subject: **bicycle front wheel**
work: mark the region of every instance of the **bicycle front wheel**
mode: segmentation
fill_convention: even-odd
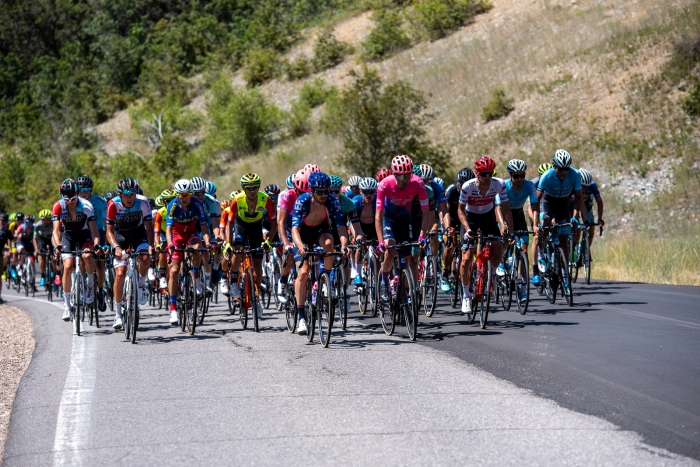
[[[585,281],[586,285],[590,285],[591,275],[591,264],[590,245],[589,238],[586,234],[582,240],[583,242],[582,250],[583,256],[583,262]]]
[[[316,302],[316,307],[319,325],[319,336],[321,343],[324,348],[329,346],[333,317],[333,307],[331,295],[332,293],[332,285],[328,273],[322,273],[319,278]]]
[[[84,279],[81,273],[79,272],[73,274],[73,297],[74,305],[72,308],[72,317],[73,319],[75,332],[77,336],[81,336],[81,321],[82,309],[84,305]]]
[[[418,305],[416,302],[417,293],[411,270],[407,268],[402,271],[402,278],[400,284],[403,284],[403,293],[397,294],[397,299],[401,301],[400,305],[404,315],[405,319],[408,337],[411,341],[415,341],[417,336],[418,314]]]
[[[346,330],[347,326],[347,321],[349,302],[347,287],[346,275],[344,267],[341,265],[337,271],[336,283],[338,306],[335,315],[338,317],[341,330]]]
[[[568,269],[566,266],[566,257],[564,253],[563,249],[559,248],[558,251],[561,275],[560,274],[561,281],[561,285],[562,293],[567,302],[570,307],[574,304],[572,288],[570,277],[568,273]]]
[[[485,329],[486,328],[490,304],[491,294],[492,278],[491,273],[492,269],[492,265],[490,261],[486,261],[484,271],[481,280],[481,294],[479,298],[479,308],[480,328]]]
[[[379,313],[383,329],[386,335],[392,335],[395,329],[395,321],[393,318],[393,300],[390,299],[387,303],[381,299],[379,291],[377,294],[376,307]],[[382,273],[380,268],[378,268],[375,281],[378,292],[382,285]]]
[[[287,328],[290,333],[294,333],[296,329],[298,314],[296,306],[296,298],[293,292],[293,283],[290,287],[291,287],[287,295],[287,302],[283,304],[284,309]]]
[[[249,294],[248,294],[251,307],[251,312],[253,316],[254,332],[259,332],[259,320],[257,311],[258,299],[259,298],[256,289],[255,281],[252,268],[249,268],[246,275],[247,286]],[[241,307],[244,308],[245,304]]]
[[[434,256],[427,256],[425,260],[425,268],[423,274],[422,287],[421,289],[423,310],[426,317],[431,317],[435,308],[437,293],[437,282],[436,259]]]
[[[517,306],[520,313],[522,315],[526,314],[529,305],[530,291],[529,266],[525,252],[521,251],[516,257],[513,272],[513,288],[515,289]]]

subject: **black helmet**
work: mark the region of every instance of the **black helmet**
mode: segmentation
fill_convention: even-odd
[[[20,222],[20,221],[24,220],[24,214],[21,212],[17,212],[15,215],[15,221],[18,225]]]
[[[34,223],[35,221],[36,220],[34,215],[28,214],[30,215],[27,215],[25,220],[29,222]]]
[[[152,210],[157,208],[156,207],[155,199],[150,198],[148,199],[150,207]]]
[[[9,218],[8,214],[4,213],[1,213],[0,216],[0,221],[8,221],[9,219]]]
[[[60,192],[61,196],[67,198],[71,198],[77,195],[78,191],[78,187],[73,179],[65,179],[61,184],[60,188]]]
[[[460,183],[464,183],[474,178],[475,178],[474,171],[470,168],[463,168],[458,174],[458,179]]]
[[[106,201],[109,201],[114,198],[118,196],[116,192],[112,190],[108,190],[105,194],[105,196],[104,196]]]
[[[78,186],[78,188],[87,188],[92,189],[94,185],[93,181],[89,176],[85,175],[80,175],[76,180],[76,182]]]
[[[280,192],[280,188],[278,185],[274,184],[270,184],[266,186],[264,190],[267,195],[270,196],[274,196],[272,197],[278,196]]]
[[[139,186],[137,182],[131,178],[124,178],[119,181],[117,185],[117,191],[121,194],[138,194]]]
[[[142,187],[136,182],[135,182],[137,187],[136,189],[136,193],[139,195],[144,195],[144,193]]]

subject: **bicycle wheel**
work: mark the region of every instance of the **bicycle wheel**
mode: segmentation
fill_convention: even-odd
[[[335,314],[338,318],[339,323],[341,330],[346,330],[347,326],[347,318],[349,306],[349,299],[347,287],[347,281],[345,269],[341,263],[336,274],[337,298],[338,302],[337,311]]]
[[[558,251],[561,274],[560,276],[561,280],[561,289],[566,301],[570,307],[574,305],[572,286],[569,274],[568,273],[568,269],[566,266],[566,257],[564,254],[563,249],[559,248]]]
[[[282,310],[284,304],[280,301],[280,297],[278,293],[278,285],[281,277],[282,271],[282,265],[281,261],[276,254],[273,258],[273,274],[272,295],[274,300],[275,306],[277,310]]]
[[[589,240],[588,235],[585,235],[583,239],[583,244],[582,248],[583,252],[583,262],[585,282],[588,285],[590,285],[591,275],[591,265],[590,244]]]
[[[476,260],[474,260],[472,264],[472,275],[471,279],[470,288],[472,299],[472,304],[469,317],[469,324],[473,324],[475,321],[479,310],[478,303],[479,298],[477,295],[477,285],[482,273],[478,270]]]
[[[114,275],[114,270],[112,266],[108,266],[106,272],[107,298],[109,303],[109,307],[110,311],[114,311],[114,303],[113,286],[115,278]]]
[[[490,304],[492,279],[491,273],[492,269],[492,265],[490,261],[486,261],[484,274],[482,277],[481,286],[482,284],[481,295],[479,302],[479,306],[480,328],[485,330],[487,322]]]
[[[49,302],[53,302],[53,290],[54,286],[51,274],[52,269],[51,264],[51,260],[48,255],[45,260],[45,270],[44,274],[47,294],[47,298]]]
[[[93,281],[93,297],[95,297],[93,301],[93,304],[89,305],[89,325],[92,326],[94,322],[96,308],[95,305],[97,299],[95,294],[94,296],[95,290],[95,285],[96,281]]]
[[[576,261],[573,260],[574,257],[580,258],[582,251],[582,243],[583,239],[582,239],[574,245],[573,242],[570,242],[570,255],[571,257],[569,263],[569,273],[572,282],[576,282],[578,278],[579,272],[579,268],[576,264]],[[573,253],[576,252],[576,254]]]
[[[251,311],[253,318],[254,332],[259,332],[259,320],[257,310],[257,305],[259,297],[256,289],[254,277],[252,268],[249,268],[246,274],[247,278],[247,285],[249,293],[248,294],[251,306]]]
[[[529,266],[525,252],[521,251],[516,256],[513,272],[514,276],[513,283],[517,299],[516,301],[520,314],[522,315],[526,314],[529,305],[530,293]],[[525,298],[524,303],[521,300],[521,291],[523,289]]]
[[[395,328],[395,322],[393,318],[393,299],[386,303],[381,300],[379,292],[377,294],[376,305],[378,308],[383,329],[386,335],[393,335]],[[379,291],[383,279],[381,269],[379,269],[376,275],[377,290]]]
[[[237,303],[237,309],[239,312],[239,318],[243,329],[247,329],[248,319],[248,312],[242,299],[235,300]],[[245,291],[244,284],[242,280],[245,276],[239,276],[239,290]]]
[[[200,297],[199,302],[199,309],[197,313],[198,320],[197,324],[200,325],[202,324],[205,316],[209,309],[212,298],[207,292],[204,283],[202,276],[197,280],[201,280],[203,291],[205,292],[203,297]]]
[[[435,257],[431,255],[426,257],[425,262],[425,267],[421,290],[422,298],[421,299],[425,316],[431,317],[435,308],[437,293],[437,273],[436,263],[437,261]]]
[[[123,320],[123,325],[125,340],[129,341],[131,339],[133,314],[132,315],[134,307],[138,300],[136,287],[137,287],[136,281],[132,275],[131,277],[127,274],[124,290],[124,296],[126,303],[126,309],[122,308]]]
[[[319,276],[318,289],[316,300],[316,305],[319,327],[319,336],[321,343],[325,349],[329,345],[333,318],[332,289],[333,284],[331,284],[330,278],[328,273],[325,272]]]
[[[188,274],[189,276],[190,292],[188,295],[188,300],[190,304],[187,308],[186,319],[185,317],[187,331],[189,335],[193,335],[195,331],[198,317],[199,309],[202,305],[200,302],[199,297],[196,291],[196,282],[199,278],[195,278],[195,274],[193,270],[190,270]]]
[[[403,287],[402,293],[397,293],[397,299],[400,300],[400,306],[404,316],[407,330],[408,337],[411,341],[415,341],[417,336],[418,315],[419,311],[416,301],[417,293],[411,270],[407,268],[402,271],[402,277],[399,283],[399,291]]]
[[[298,314],[296,306],[296,300],[295,295],[293,292],[293,285],[287,295],[287,302],[283,305],[285,313],[285,317],[288,331],[293,334],[296,330]]]
[[[230,316],[231,315],[233,315],[235,311],[235,309],[234,305],[235,301],[232,297],[231,293],[229,292],[227,296],[227,303]],[[229,291],[230,289],[230,282],[228,278],[228,276],[226,279],[229,284]]]
[[[512,299],[514,284],[513,278],[515,274],[514,269],[516,265],[517,250],[510,252],[513,254],[507,258],[504,258],[504,266],[506,269],[506,275],[496,281],[501,283],[500,284],[501,305],[505,311],[509,311],[512,306]],[[507,266],[510,262],[510,268]]]
[[[95,319],[95,327],[98,328],[100,327],[99,320],[99,311],[97,301],[97,297],[98,297],[97,293],[98,287],[97,288],[97,283],[96,279],[93,283],[94,290],[93,291],[93,297],[95,297],[94,301],[93,302],[93,307]]]
[[[377,281],[378,274],[377,274],[380,270],[380,266],[378,260],[374,255],[370,262],[370,269],[368,272],[367,280],[368,282],[368,305],[371,309],[372,313],[370,314],[374,317],[376,317],[378,312],[377,305],[378,300],[379,284]]]
[[[72,298],[74,302],[74,306],[72,308],[72,316],[75,332],[77,336],[81,336],[81,317],[84,300],[84,285],[83,283],[84,279],[81,273],[73,273],[73,290],[74,290]]]
[[[315,304],[313,304],[311,294],[312,286],[311,277],[311,273],[307,282],[306,292],[305,309],[305,320],[307,324],[307,341],[312,343],[315,332],[316,318],[316,313]]]

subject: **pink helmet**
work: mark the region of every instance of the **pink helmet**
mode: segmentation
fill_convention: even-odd
[[[309,184],[308,179],[310,172],[307,172],[302,169],[297,172],[294,178],[294,185],[296,189],[300,192],[305,193],[310,192],[310,188]]]
[[[393,158],[392,162],[391,167],[393,174],[413,174],[413,163],[409,156],[404,155],[400,155]]]
[[[321,170],[319,166],[315,164],[307,164],[302,170],[308,174],[315,172],[321,172]]]

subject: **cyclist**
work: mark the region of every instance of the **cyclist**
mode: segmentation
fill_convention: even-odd
[[[51,211],[47,209],[42,209],[39,214],[40,220],[34,224],[34,234],[33,243],[36,253],[51,253],[51,238],[53,230],[53,227],[51,223]],[[54,263],[51,261],[52,267],[50,278],[45,276],[45,262],[48,257],[40,255],[38,256],[39,268],[41,272],[40,286],[44,286],[46,282],[51,280],[56,270]]]
[[[115,191],[111,190],[108,190],[105,194],[104,198],[106,202],[108,202],[112,199],[118,196],[118,195]]]
[[[460,269],[461,279],[463,287],[462,313],[470,313],[472,304],[472,294],[470,289],[471,275],[471,268],[474,255],[475,243],[475,233],[480,229],[483,235],[504,236],[512,229],[512,219],[506,187],[502,179],[493,177],[495,166],[494,160],[486,155],[476,161],[474,165],[475,178],[463,184],[460,195],[458,214],[461,225],[465,232],[464,237],[465,242],[462,247],[463,254]],[[503,241],[492,241],[491,246],[491,254],[492,274],[495,274],[495,269],[503,254]],[[501,205],[497,205],[497,195],[500,199]]]
[[[442,292],[450,292],[450,285],[448,281],[451,267],[453,263],[453,255],[457,246],[461,244],[460,237],[461,224],[458,216],[459,202],[460,195],[463,184],[470,180],[476,178],[471,168],[465,167],[459,171],[457,178],[457,182],[448,186],[445,193],[448,209],[444,219],[444,224],[446,228],[446,245],[443,253],[444,265],[442,272],[441,285]]]
[[[444,189],[444,181],[442,178],[438,177],[434,177],[434,182],[438,184],[440,187]]]
[[[434,179],[434,172],[431,166],[427,164],[419,164],[420,172],[416,175],[419,175],[425,184],[429,199],[429,210],[435,214],[431,217],[431,221],[430,231],[436,231],[438,227],[443,225],[443,221],[447,213],[447,202],[444,189]],[[438,246],[439,240],[437,236],[432,236],[430,239],[431,249],[436,255],[439,250]],[[414,255],[420,252],[414,250]],[[414,229],[420,228],[415,226]]]
[[[206,185],[206,193],[216,199],[217,199],[216,193],[217,191],[217,187],[215,183],[207,180]]]
[[[293,222],[293,215],[296,201],[301,194],[310,192],[308,180],[309,174],[302,169],[294,175],[293,180],[294,188],[288,190],[282,193],[278,200],[278,231],[286,252],[293,250],[292,226]],[[286,289],[289,275],[293,266],[293,261],[286,261],[284,265],[278,285],[278,295],[281,303],[286,303]]]
[[[54,203],[52,210],[52,217],[53,227],[52,242],[56,250],[60,251],[64,267],[62,281],[64,293],[64,312],[62,317],[63,321],[70,321],[71,275],[75,270],[75,262],[72,251],[77,250],[85,250],[99,248],[99,234],[97,229],[92,205],[78,196],[79,190],[76,182],[71,179],[65,179],[60,186],[61,199]],[[93,288],[95,265],[92,253],[83,251],[82,262],[87,273],[85,301],[89,305],[94,301]]]
[[[508,162],[507,168],[510,178],[505,182],[513,223],[514,231],[524,231],[528,230],[526,218],[523,209],[529,199],[528,210],[528,218],[533,219],[533,212],[537,211],[538,203],[536,192],[536,187],[533,182],[525,178],[526,174],[527,166],[525,162],[519,159],[513,159]],[[524,235],[516,238],[518,245],[526,255],[528,254],[527,247],[529,243],[529,235]],[[526,299],[526,285],[521,284],[520,289],[518,292],[520,301],[524,303]],[[504,275],[505,271],[501,263],[497,270],[497,274]],[[532,250],[534,256],[536,249],[536,242],[533,242]]]
[[[398,243],[418,241],[425,244],[424,232],[427,232],[431,224],[428,195],[424,184],[420,177],[413,174],[413,162],[407,155],[400,155],[393,158],[391,168],[393,174],[385,178],[378,186],[376,203],[375,226],[379,243],[377,249],[386,252],[381,266],[382,270],[382,280],[380,286],[380,299],[385,302],[390,301],[389,288],[389,279],[395,253],[395,249],[387,249],[386,246],[392,246]],[[411,215],[412,202],[417,196],[422,216],[420,230],[414,230]],[[413,256],[408,256],[408,262],[414,276],[417,277],[417,264]]]
[[[234,239],[233,246],[236,251],[242,251],[246,243],[252,248],[257,248],[277,232],[276,210],[272,201],[266,193],[259,191],[261,183],[260,177],[254,173],[246,173],[240,180],[241,186],[244,192],[238,195],[232,200],[230,208],[231,214],[235,213],[234,222]],[[239,270],[241,255],[234,255],[231,262],[231,282],[230,293],[233,298],[240,299],[241,294],[238,282]],[[262,265],[263,253],[259,251],[251,253],[256,284],[259,288],[262,280]],[[266,211],[270,222],[270,229],[267,239],[263,233],[263,217]],[[258,317],[263,316],[263,308],[259,297],[255,306]]]
[[[176,304],[179,288],[180,267],[184,258],[183,252],[174,250],[188,247],[200,248],[203,241],[206,247],[210,247],[210,235],[206,216],[202,202],[192,196],[192,190],[190,180],[186,179],[179,179],[174,186],[176,197],[168,204],[166,223],[166,238],[172,261],[170,266],[168,287],[169,296],[170,325],[178,325],[177,308]],[[209,253],[202,254],[197,252],[189,254],[195,278],[199,279],[201,260],[208,261]],[[196,294],[202,295],[201,281],[195,280]],[[202,232],[203,239],[196,233],[198,225]]]
[[[94,182],[88,175],[81,175],[76,180],[79,190],[79,196],[92,204],[97,228],[100,236],[100,245],[106,245],[106,226],[105,221],[106,215],[107,201],[102,197],[93,193]],[[104,289],[105,271],[105,266],[104,261],[98,260],[96,264],[97,270],[97,276],[98,306],[100,311],[106,311],[106,304],[105,300],[106,292]],[[98,254],[103,254],[100,250]]]
[[[360,226],[356,206],[352,198],[345,195],[342,191],[342,179],[338,176],[334,175],[330,175],[330,193],[337,198],[340,203],[342,212],[344,217],[344,226],[349,227],[348,236],[350,240],[350,232],[355,240],[363,238],[363,232]],[[346,276],[350,275],[349,279],[354,279],[356,274],[357,269],[353,257],[350,261],[346,263]],[[337,228],[337,225],[333,225],[332,233],[333,235],[333,245],[340,245],[340,239]]]
[[[23,221],[25,215],[21,212],[18,212],[11,214],[10,219],[9,230],[12,235],[11,250],[10,258],[11,262],[11,275],[12,279],[16,279],[18,276],[17,270],[18,258],[17,242],[16,241],[15,234],[18,227]]]
[[[377,183],[381,183],[384,179],[385,178],[392,174],[391,170],[386,168],[382,168],[377,171],[376,177]]]
[[[353,200],[356,210],[359,214],[359,222],[362,234],[356,238],[358,242],[362,240],[373,240],[377,241],[377,232],[375,223],[376,203],[376,195],[378,187],[377,181],[370,177],[364,177],[359,184],[360,190],[360,195],[355,196]],[[361,252],[358,248],[355,257],[354,269],[351,273],[355,286],[362,285],[361,271],[363,259],[361,256]]]
[[[542,213],[542,227],[550,226],[553,219],[559,223],[563,223],[570,219],[571,224],[578,225],[577,217],[579,213],[582,199],[582,191],[581,176],[577,170],[571,167],[572,159],[567,150],[559,149],[554,154],[552,163],[553,167],[541,176],[537,186],[537,195]],[[569,248],[567,236],[572,231],[569,226],[559,229],[559,239],[566,257],[569,258]],[[539,226],[533,226],[539,245],[543,241],[543,237],[540,233]],[[574,198],[573,206],[571,206],[571,198],[572,194]],[[537,285],[534,277],[532,285]]]
[[[581,168],[579,172],[581,176],[583,199],[581,205],[581,215],[585,225],[588,230],[589,242],[589,248],[592,244],[595,237],[595,226],[598,225],[604,226],[605,223],[603,219],[604,205],[603,200],[598,187],[593,179],[592,175],[588,170]],[[594,200],[597,206],[597,211],[598,221],[597,224],[592,210]],[[578,243],[580,236],[580,231],[577,230],[574,239],[574,243]],[[582,259],[578,257],[577,262],[580,267]]]
[[[298,334],[306,334],[307,327],[304,316],[304,305],[306,294],[306,284],[312,263],[305,257],[307,245],[310,249],[315,245],[322,248],[327,252],[333,252],[333,238],[331,228],[333,224],[337,227],[342,253],[347,254],[348,241],[347,230],[343,222],[344,218],[339,200],[330,194],[330,177],[323,172],[312,172],[308,177],[308,184],[310,191],[300,195],[295,202],[292,223],[292,237],[296,247],[295,254],[295,260],[299,268],[299,275],[295,284],[297,311],[299,315]],[[332,271],[333,257],[328,256],[320,263],[319,276],[326,270]],[[312,287],[317,289],[317,282]]]
[[[149,292],[146,279],[150,263],[149,249],[154,242],[154,235],[150,205],[148,199],[143,196],[137,194],[138,183],[133,178],[124,178],[119,181],[116,187],[119,195],[108,202],[106,220],[106,236],[108,244],[112,247],[114,254],[115,281],[113,285],[115,317],[113,328],[118,331],[122,328],[121,313],[124,283],[126,278],[128,256],[123,256],[127,249],[131,249],[139,253],[138,262],[139,279],[138,284],[138,297],[140,305],[147,304]]]
[[[202,202],[207,218],[207,223],[209,231],[217,241],[222,241],[219,230],[219,221],[221,214],[221,208],[216,198],[206,192],[207,187],[207,183],[202,177],[193,177],[190,181],[192,191],[195,198]],[[221,253],[217,251],[212,265],[207,259],[204,265],[204,278],[208,295],[212,293],[212,280],[218,283],[218,271],[221,260]]]
[[[5,213],[0,213],[0,254],[0,271],[5,271],[5,263],[9,258],[9,251],[7,252],[4,251],[6,246],[10,243],[13,237],[9,230],[9,216]],[[2,282],[0,279],[0,293],[1,295],[2,289]],[[0,295],[0,302],[0,303],[4,303],[4,301]]]
[[[538,176],[531,180],[535,186],[537,186],[540,178],[544,173],[553,168],[553,165],[549,163],[543,163],[538,166]]]
[[[24,282],[23,272],[25,265],[26,255],[34,256],[35,250],[33,241],[34,235],[34,218],[31,214],[25,216],[20,213],[16,218],[17,226],[15,230],[15,242],[17,255],[17,259],[19,266],[19,273],[22,278],[22,282]]]
[[[360,192],[359,184],[362,179],[363,178],[357,175],[355,175],[348,178],[348,185],[345,191],[346,196],[351,199],[358,195]]]
[[[155,247],[158,252],[158,260],[156,273],[159,283],[159,289],[167,289],[168,287],[166,276],[167,268],[167,255],[165,251],[167,244],[166,232],[167,228],[167,206],[176,196],[175,192],[171,189],[165,189],[156,199],[157,210],[153,221],[154,229],[154,237]]]
[[[267,209],[264,210],[263,217],[263,237],[271,242],[279,242],[279,232],[275,231],[274,235],[270,237],[270,232],[272,229],[271,223]],[[271,201],[276,213],[276,208],[280,193],[280,187],[275,184],[270,184],[265,187],[264,191],[268,196]]]

